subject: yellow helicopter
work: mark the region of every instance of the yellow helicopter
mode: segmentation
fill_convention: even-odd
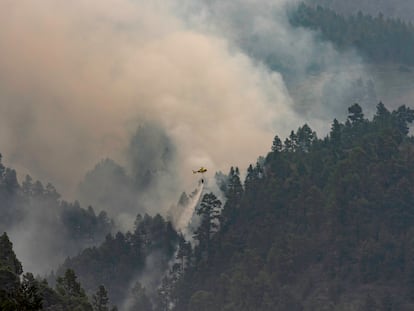
[[[207,169],[203,167],[201,167],[197,170],[193,170],[193,174],[202,173],[208,172],[207,171]]]

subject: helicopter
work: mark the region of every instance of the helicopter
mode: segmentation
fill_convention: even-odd
[[[203,167],[201,167],[197,170],[193,170],[193,174],[198,174],[198,173],[202,174],[203,177],[202,177],[200,181],[201,181],[202,184],[204,184],[204,173],[207,172],[207,169]]]
[[[202,173],[208,172],[207,171],[207,169],[203,167],[201,167],[197,170],[193,170],[193,174]]]

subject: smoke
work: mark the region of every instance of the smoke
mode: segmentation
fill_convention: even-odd
[[[22,259],[24,271],[44,274],[50,272],[51,268],[62,262],[69,251],[69,243],[64,242],[65,230],[62,226],[58,227],[56,220],[59,216],[58,211],[46,205],[34,204],[25,209],[25,216],[24,220],[13,226],[8,233],[14,241],[14,250],[21,261]],[[33,240],[36,236],[36,242]]]
[[[0,4],[0,51],[0,149],[8,166],[15,167],[20,174],[30,173],[36,179],[53,183],[65,199],[74,199],[78,190],[82,205],[93,204],[96,210],[108,209],[111,215],[119,215],[126,223],[140,212],[165,212],[183,190],[194,188],[195,179],[190,170],[203,166],[209,169],[208,174],[217,171],[227,171],[230,166],[247,167],[250,162],[269,151],[274,134],[284,136],[307,121],[313,129],[327,131],[326,121],[345,113],[348,105],[362,97],[367,104],[373,96],[366,97],[365,87],[370,78],[356,53],[339,53],[330,44],[317,41],[315,33],[291,27],[288,21],[286,0],[187,1],[97,0],[44,0],[40,2],[3,0]],[[47,225],[39,213],[32,217],[37,229]],[[117,193],[119,197],[112,195],[105,199],[105,193]],[[76,187],[89,170],[81,185]],[[108,185],[105,178],[113,179]]]
[[[169,262],[165,255],[158,251],[154,251],[148,255],[145,261],[145,266],[142,272],[130,282],[127,293],[124,299],[120,304],[120,310],[126,311],[130,311],[139,309],[143,309],[148,310],[139,305],[137,306],[136,304],[140,297],[134,293],[134,287],[139,286],[143,288],[144,294],[153,299],[157,297],[157,291],[160,285],[160,281],[165,275],[166,270]],[[149,302],[150,306],[152,304]]]
[[[133,226],[134,217],[138,214],[152,213],[156,211],[165,214],[166,202],[172,202],[177,199],[177,193],[182,190],[181,185],[177,180],[179,169],[179,164],[176,154],[176,148],[168,134],[156,124],[150,123],[145,123],[140,125],[131,139],[126,152],[126,163],[125,168],[111,159],[102,160],[92,170],[88,172],[78,188],[77,197],[83,202],[107,211],[115,220],[117,224],[122,231],[130,230]]]
[[[66,257],[75,255],[84,248],[93,246],[102,242],[104,238],[112,229],[112,225],[110,221],[103,212],[96,216],[92,208],[82,209],[77,203],[73,204],[66,203],[58,204],[58,202],[46,197],[38,197],[33,196],[25,198],[25,204],[21,206],[16,205],[12,208],[17,208],[21,207],[24,217],[18,221],[12,224],[0,224],[1,231],[7,231],[14,243],[14,250],[23,264],[24,271],[45,275],[49,273],[65,260]]]
[[[204,181],[186,198],[185,202],[179,202],[178,206],[171,212],[178,211],[174,213],[172,218],[175,229],[183,234],[184,238],[188,241],[193,241],[193,231],[191,225],[192,219],[195,213],[196,208],[199,203],[201,196],[203,193],[204,185]]]
[[[29,172],[38,179],[51,181],[66,198],[73,198],[77,184],[85,173],[102,158],[111,158],[123,165],[128,165],[127,146],[138,125],[144,122],[155,124],[167,133],[176,149],[178,181],[188,187],[192,179],[185,176],[191,168],[203,165],[215,170],[226,170],[231,165],[245,167],[260,154],[266,153],[275,134],[284,135],[304,122],[314,121],[314,129],[322,128],[321,122],[343,114],[350,102],[356,101],[354,80],[368,80],[364,67],[356,55],[339,53],[330,44],[317,41],[314,33],[290,27],[287,16],[286,1],[222,1],[152,2],[120,0],[86,1],[45,0],[40,4],[29,1],[2,1],[0,40],[2,55],[0,59],[0,127],[0,146],[9,164],[23,174]]]
[[[109,214],[112,219],[114,219],[119,229],[125,232],[133,227],[134,219],[134,215],[139,213],[143,214],[146,211],[138,208],[137,199],[138,198],[133,180],[127,173],[125,169],[111,159],[105,159],[100,162],[90,171],[86,175],[84,179],[79,185],[77,195],[80,201],[89,206],[93,206],[103,210]]]
[[[337,51],[331,43],[320,40],[317,33],[301,28],[291,27],[289,20],[289,13],[296,8],[299,1],[273,0],[250,1],[246,0],[226,1],[200,1],[188,0],[192,5],[192,11],[201,13],[192,17],[189,22],[204,30],[215,33],[220,32],[227,38],[232,45],[240,49],[255,61],[264,64],[273,70],[280,73],[293,100],[292,109],[304,119],[313,123],[315,128],[325,134],[324,124],[339,116],[343,116],[350,103],[358,102],[369,109],[374,108],[377,102],[375,87],[371,87],[373,78],[368,69],[355,51]]]
[[[170,135],[177,150],[182,178],[195,166],[204,165],[216,169],[225,168],[234,163],[245,165],[259,154],[267,151],[276,128],[286,133],[285,128],[297,120],[290,107],[291,102],[281,76],[255,64],[245,54],[231,48],[226,38],[192,29],[176,16],[166,3],[122,0],[86,1],[45,0],[41,4],[28,1],[2,1],[0,12],[3,26],[0,31],[0,85],[1,147],[9,164],[22,173],[29,172],[39,179],[50,181],[69,199],[84,173],[103,157],[113,158],[122,164],[126,162],[125,149],[138,123],[143,121],[157,124]]]

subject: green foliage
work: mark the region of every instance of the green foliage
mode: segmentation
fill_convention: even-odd
[[[0,153],[0,225],[5,228],[21,220],[23,216],[24,197],[21,191],[18,183],[16,174],[15,170],[10,168],[6,168],[2,163],[2,156]]]
[[[374,62],[394,62],[398,64],[414,65],[414,26],[410,23],[405,23],[398,19],[386,19],[380,14],[376,17],[360,13],[346,17],[326,8],[319,6],[314,7],[302,3],[297,8],[290,16],[291,25],[309,28],[320,32],[322,38],[332,42],[341,50],[348,48],[356,48],[364,55],[367,60]]]
[[[350,113],[349,117],[348,117],[351,122],[351,124],[358,124],[364,121],[364,117],[361,106],[357,103],[356,103],[349,107],[348,109],[349,115]]]
[[[137,215],[133,232],[108,235],[102,245],[85,249],[77,256],[67,259],[58,272],[56,291],[50,288],[47,283],[27,274],[20,279],[23,270],[5,233],[0,238],[0,310],[109,310],[108,301],[121,302],[128,293],[125,289],[145,268],[149,256],[156,254],[161,272],[170,269],[170,274],[163,279],[156,298],[150,287],[144,288],[139,282],[133,287],[130,309],[154,311],[170,309],[183,311],[196,310],[264,310],[414,310],[414,208],[414,138],[409,136],[410,125],[414,120],[414,110],[403,105],[391,112],[380,102],[373,120],[366,119],[359,104],[351,105],[346,123],[333,121],[330,133],[321,140],[307,124],[291,132],[282,145],[280,137],[275,136],[271,150],[264,160],[248,167],[244,184],[240,179],[239,169],[231,167],[228,175],[218,173],[217,178],[226,201],[224,206],[214,193],[205,193],[196,211],[200,218],[200,225],[194,235],[197,246],[193,249],[190,243],[175,232],[170,223],[160,216]],[[75,239],[94,238],[95,229],[109,222],[104,213],[96,216],[92,208],[82,209],[77,202],[72,204],[59,201],[59,196],[52,185],[43,186],[27,177],[20,187],[11,171],[0,165],[0,196],[7,199],[7,193],[34,202],[43,202],[61,208],[64,227]],[[85,293],[93,294],[91,305]],[[180,200],[184,204],[187,199],[184,194]],[[175,253],[176,261],[170,261]]]
[[[85,296],[85,292],[82,289],[79,282],[76,281],[77,277],[72,269],[67,269],[63,277],[58,277],[57,280],[56,290],[60,295],[70,297],[81,297]]]
[[[414,265],[411,259],[414,253],[413,233],[414,229],[414,156],[414,139],[408,136],[409,126],[413,121],[414,110],[404,106],[389,112],[381,102],[372,121],[366,119],[360,106],[356,103],[350,107],[348,120],[343,124],[334,119],[330,134],[320,140],[307,124],[291,133],[282,147],[277,139],[263,164],[248,167],[244,187],[236,186],[239,191],[231,192],[230,177],[239,176],[235,169],[231,170],[223,187],[227,199],[223,211],[228,210],[225,225],[220,225],[215,233],[208,238],[209,260],[194,261],[173,285],[171,300],[175,302],[175,310],[239,310],[411,310],[414,306]]]
[[[63,297],[64,305],[74,310],[85,311],[92,311],[92,307],[89,303],[85,292],[78,281],[75,272],[71,269],[67,269],[63,277],[58,277],[57,280],[56,289],[57,293]]]
[[[5,232],[0,238],[0,310],[5,311],[13,311],[17,310],[22,311],[51,310],[61,310],[65,311],[74,310],[91,310],[85,295],[83,300],[69,302],[66,296],[62,296],[49,287],[45,281],[40,281],[34,278],[33,274],[27,273],[20,278],[23,269],[12,248],[12,244]],[[72,279],[76,278],[73,274]]]
[[[199,206],[196,208],[196,212],[200,217],[200,224],[197,229],[194,233],[194,237],[198,242],[198,246],[196,250],[196,256],[198,260],[205,258],[209,259],[210,251],[210,242],[213,234],[218,230],[219,224],[219,220],[221,209],[222,202],[211,192],[204,195]]]
[[[97,292],[92,296],[92,302],[93,310],[96,311],[109,311],[108,303],[109,301],[108,294],[104,286],[105,285],[100,285]]]
[[[240,200],[243,194],[243,187],[240,180],[240,176],[239,169],[231,167],[228,175],[226,179],[226,185],[224,194],[227,200],[221,212],[221,201],[220,203],[220,207],[217,211],[220,215],[220,220],[221,226],[226,226],[235,219],[237,213],[237,209],[240,203]]]
[[[128,294],[125,290],[134,279],[134,277],[144,270],[147,257],[156,252],[159,259],[160,270],[168,270],[168,263],[175,251],[178,240],[178,235],[173,228],[170,222],[165,221],[165,219],[159,215],[152,217],[146,214],[144,216],[138,215],[135,222],[135,231],[124,234],[119,232],[114,235],[107,235],[104,242],[98,247],[87,248],[78,255],[72,258],[67,258],[63,265],[58,269],[57,274],[61,274],[68,269],[73,269],[79,276],[80,281],[90,295],[92,295],[98,286],[103,285],[107,290],[110,301],[118,305],[125,299]]]
[[[76,253],[86,246],[98,243],[112,230],[113,225],[112,221],[108,218],[105,212],[101,212],[97,216],[91,206],[86,209],[82,208],[78,202],[70,203],[59,199],[60,195],[52,184],[48,183],[45,187],[40,181],[34,181],[31,177],[27,175],[21,185],[19,184],[14,169],[6,168],[1,162],[1,154],[0,157],[0,227],[9,230],[17,225],[21,225],[23,221],[29,220],[34,223],[32,230],[38,234],[37,239],[47,239],[51,243],[42,246],[44,250],[51,252],[63,251],[67,254],[71,254]],[[65,248],[60,247],[64,240],[65,242]],[[38,226],[42,226],[41,230],[36,230]],[[39,260],[36,257],[34,261]]]
[[[6,233],[2,233],[4,234],[0,237],[0,267],[1,267],[8,270],[17,275],[21,275],[23,271],[22,266],[20,262],[17,258],[13,250],[13,245],[10,241]]]
[[[274,138],[272,145],[272,149],[271,147],[272,152],[280,152],[282,150],[283,146],[282,142],[278,135],[277,134]]]

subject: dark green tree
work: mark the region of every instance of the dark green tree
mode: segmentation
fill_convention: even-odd
[[[85,296],[85,293],[80,284],[77,280],[77,277],[73,269],[67,269],[63,277],[58,277],[57,279],[57,283],[56,288],[59,294],[63,296],[74,297],[78,297]]]
[[[306,124],[303,125],[303,126],[298,129],[296,134],[297,138],[298,147],[301,151],[305,152],[309,152],[310,148],[314,141],[316,141],[317,137],[315,132]]]
[[[36,281],[31,273],[24,274],[21,282],[19,278],[23,271],[21,263],[17,258],[13,250],[12,244],[5,232],[0,238],[0,310],[5,311],[13,311],[17,310],[26,311],[32,311],[41,310],[42,306],[42,298],[39,293],[39,289],[38,282]]]
[[[38,281],[34,277],[32,273],[27,273],[23,275],[23,276],[18,296],[19,306],[19,310],[41,310],[42,308],[43,297],[41,297],[40,290],[40,285]]]
[[[272,152],[281,152],[283,148],[283,145],[281,140],[277,134],[274,138],[271,149]]]
[[[1,266],[15,274],[18,275],[22,274],[23,271],[22,266],[20,262],[17,258],[13,250],[13,245],[9,239],[7,234],[3,232],[3,234],[0,238],[0,266]]]
[[[236,168],[231,167],[227,180],[226,190],[225,195],[227,199],[220,217],[221,224],[225,226],[230,221],[234,220],[238,210],[243,193],[243,187],[241,183],[239,175],[240,175],[239,170],[236,166]]]
[[[331,141],[334,148],[334,149],[338,149],[338,148],[341,143],[341,133],[342,131],[341,126],[337,119],[334,119],[334,120],[331,126],[331,130],[329,136]]]
[[[355,103],[350,107],[348,109],[349,114],[348,118],[351,122],[353,125],[361,123],[364,119],[364,114],[363,114],[361,106],[357,103]]]
[[[404,106],[400,106],[397,110],[392,113],[396,117],[396,121],[398,128],[403,135],[407,135],[409,133],[409,129],[408,124],[411,124],[414,120],[414,110],[403,105]]]
[[[16,300],[18,295],[19,289],[20,284],[19,277],[22,272],[22,268],[21,264],[18,260],[13,250],[12,244],[9,239],[5,232],[0,238],[0,310],[10,311],[17,310],[18,304]]]
[[[186,241],[183,235],[181,234],[180,233],[178,240],[178,246],[176,258],[179,262],[180,268],[180,273],[182,273],[191,262],[192,254],[192,248],[190,242]]]
[[[106,290],[104,285],[100,285],[97,291],[92,297],[92,302],[93,310],[96,311],[109,311],[108,303],[109,301],[107,290]]]
[[[194,238],[198,241],[198,245],[199,257],[204,255],[208,259],[210,251],[210,243],[212,236],[217,230],[219,227],[219,219],[221,210],[222,202],[211,192],[204,195],[199,206],[196,208],[196,212],[200,217],[200,224],[194,234]]]
[[[63,277],[57,277],[56,291],[63,297],[65,305],[67,305],[74,310],[85,311],[92,311],[92,307],[89,302],[85,292],[78,281],[75,272],[71,269],[67,269]]]

